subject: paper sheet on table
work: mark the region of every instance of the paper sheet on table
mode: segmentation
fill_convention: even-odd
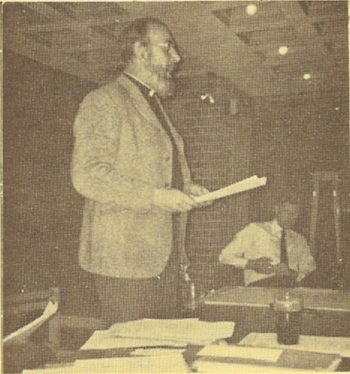
[[[103,350],[121,348],[148,347],[157,347],[162,346],[177,347],[181,348],[186,346],[187,342],[171,341],[151,339],[130,338],[118,337],[107,330],[103,330],[101,331],[95,331],[93,334],[79,350]]]
[[[207,345],[202,350],[197,353],[197,356],[223,357],[229,357],[245,359],[250,359],[264,361],[271,363],[276,363],[283,351],[282,349],[277,349],[261,348],[226,345]]]
[[[127,373],[186,373],[191,372],[181,353],[174,355],[168,355],[166,359],[162,359],[158,356],[145,356],[141,357],[137,356],[133,357],[128,357],[106,358],[78,360],[73,364],[54,368],[31,370],[24,370],[22,374],[72,374],[77,373],[90,374],[104,374]]]
[[[221,198],[235,194],[253,189],[262,186],[266,185],[267,177],[262,177],[260,178],[255,175],[251,177],[223,188],[200,196],[191,196],[197,202],[203,202],[215,200]]]
[[[126,373],[187,373],[191,371],[183,358],[182,354],[178,353],[177,355],[168,355],[166,359],[162,359],[158,356],[144,356],[124,357],[104,359],[81,360],[75,362],[74,369],[82,373]]]
[[[37,329],[52,316],[57,312],[58,308],[58,303],[53,303],[49,301],[42,315],[33,321],[14,332],[9,335],[3,339],[3,343],[13,344],[21,341],[26,338],[31,334]]]
[[[196,318],[192,319],[144,319],[122,323],[117,323],[110,327],[109,331],[116,336],[120,337],[129,338],[147,339],[151,340],[183,342],[183,343],[205,345],[215,341],[227,338],[232,335],[234,328],[234,322],[206,322]]]
[[[313,336],[301,335],[299,339],[299,344],[287,346],[278,344],[276,338],[276,334],[272,333],[251,333],[238,344],[241,346],[259,347],[272,348],[279,348],[283,349],[286,348],[296,350],[309,351],[314,352],[335,354],[339,354],[344,357],[350,357],[350,338],[342,337],[335,337]]]
[[[217,368],[217,372],[223,372],[219,369],[221,365],[227,367],[238,364],[247,365],[253,367],[266,365],[271,367],[276,366],[281,370],[288,369],[309,370],[316,369],[324,371],[334,371],[339,365],[341,361],[341,357],[337,354],[327,354],[315,352],[306,352],[296,351],[279,347],[280,349],[272,348],[237,346],[229,346],[211,345],[203,348],[196,356],[195,365],[199,372],[204,372],[209,369]]]
[[[261,373],[272,374],[295,373],[311,373],[315,371],[297,369],[285,368],[273,366],[266,366],[242,364],[228,363],[209,361],[200,361],[194,363],[192,367],[199,373],[235,373],[239,374],[244,373],[250,374]]]

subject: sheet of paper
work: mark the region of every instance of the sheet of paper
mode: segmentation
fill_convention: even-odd
[[[42,315],[33,321],[14,332],[9,335],[3,339],[3,344],[13,344],[23,340],[31,334],[45,322],[58,311],[58,303],[53,303],[49,301]]]
[[[260,373],[273,374],[296,373],[313,373],[313,371],[307,370],[294,369],[284,368],[273,366],[268,366],[250,365],[230,363],[217,362],[209,361],[196,361],[192,367],[201,373],[235,373],[239,374],[244,373],[251,374]]]
[[[52,368],[31,370],[24,370],[22,374],[72,374],[76,373],[89,374],[105,374],[128,373],[187,373],[191,371],[180,353],[177,355],[169,355],[164,359],[160,359],[160,355],[139,357],[127,357],[105,358],[81,360],[77,360],[74,364],[70,365],[57,366],[56,368]]]
[[[258,360],[265,361],[271,363],[276,363],[283,351],[282,349],[278,349],[258,348],[252,347],[216,345],[209,345],[204,347],[201,351],[197,353],[197,356],[225,357],[233,357],[238,358]]]
[[[136,338],[141,339],[174,341],[183,342],[190,344],[196,344],[203,345],[207,344],[230,337],[232,335],[234,328],[234,322],[208,322],[200,321],[197,319],[144,319],[140,320],[122,323],[118,323],[110,327],[109,331],[116,336],[127,338]]]
[[[187,350],[186,349],[182,349],[174,348],[176,349],[168,348],[151,348],[153,349],[145,348],[141,348],[139,349],[135,349],[132,353],[131,351],[131,355],[142,356],[148,355],[155,356],[161,356],[161,357],[165,356],[174,355],[178,355],[183,353]]]
[[[168,346],[171,347],[184,347],[188,344],[185,342],[173,341],[150,339],[128,338],[118,337],[107,330],[100,331],[95,331],[93,334],[79,350],[97,350],[121,348],[146,347]]]
[[[256,175],[251,177],[218,190],[199,196],[194,196],[193,199],[197,202],[203,202],[215,200],[221,198],[235,194],[253,189],[262,186],[266,185],[267,178],[265,177],[258,178]]]
[[[314,336],[300,335],[299,344],[296,345],[286,346],[278,344],[276,338],[276,334],[272,333],[251,333],[238,344],[241,346],[259,347],[274,348],[285,348],[297,350],[317,352],[322,353],[339,354],[344,357],[350,357],[350,338],[342,337],[334,337]]]
[[[177,355],[168,355],[166,359],[162,359],[158,356],[146,356],[140,357],[136,356],[132,357],[124,357],[103,359],[81,360],[76,361],[73,373],[78,371],[82,373],[104,373],[151,373],[186,373],[190,372],[190,369],[184,360],[182,354],[180,353]]]

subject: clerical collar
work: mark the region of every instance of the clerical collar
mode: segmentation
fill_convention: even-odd
[[[139,84],[148,89],[149,91],[148,95],[151,97],[153,97],[156,92],[151,88],[143,82],[138,79],[138,78],[133,75],[129,73],[124,71],[123,73],[129,78],[130,78],[134,81],[135,81]]]

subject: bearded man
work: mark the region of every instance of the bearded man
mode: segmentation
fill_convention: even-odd
[[[162,104],[162,99],[172,95],[174,90],[173,74],[181,60],[173,37],[165,23],[153,18],[142,18],[135,21],[122,33],[124,72],[113,82],[88,94],[81,104],[74,126],[75,143],[72,164],[72,179],[75,189],[86,198],[80,242],[79,259],[80,267],[93,274],[101,306],[101,316],[107,327],[116,322],[147,318],[176,318],[180,316],[179,296],[179,268],[189,266],[184,246],[187,211],[200,206],[193,198],[209,191],[192,182],[185,156],[183,142],[166,113]]]

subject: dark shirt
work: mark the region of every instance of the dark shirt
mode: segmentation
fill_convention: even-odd
[[[184,184],[181,166],[179,159],[179,154],[177,146],[169,126],[168,122],[165,117],[162,110],[157,101],[156,94],[151,95],[151,89],[129,75],[124,73],[125,76],[137,86],[149,104],[152,110],[157,117],[163,128],[167,134],[172,144],[172,158],[173,162],[172,173],[172,180],[171,187],[182,191],[184,187]],[[160,100],[159,95],[158,98]]]

